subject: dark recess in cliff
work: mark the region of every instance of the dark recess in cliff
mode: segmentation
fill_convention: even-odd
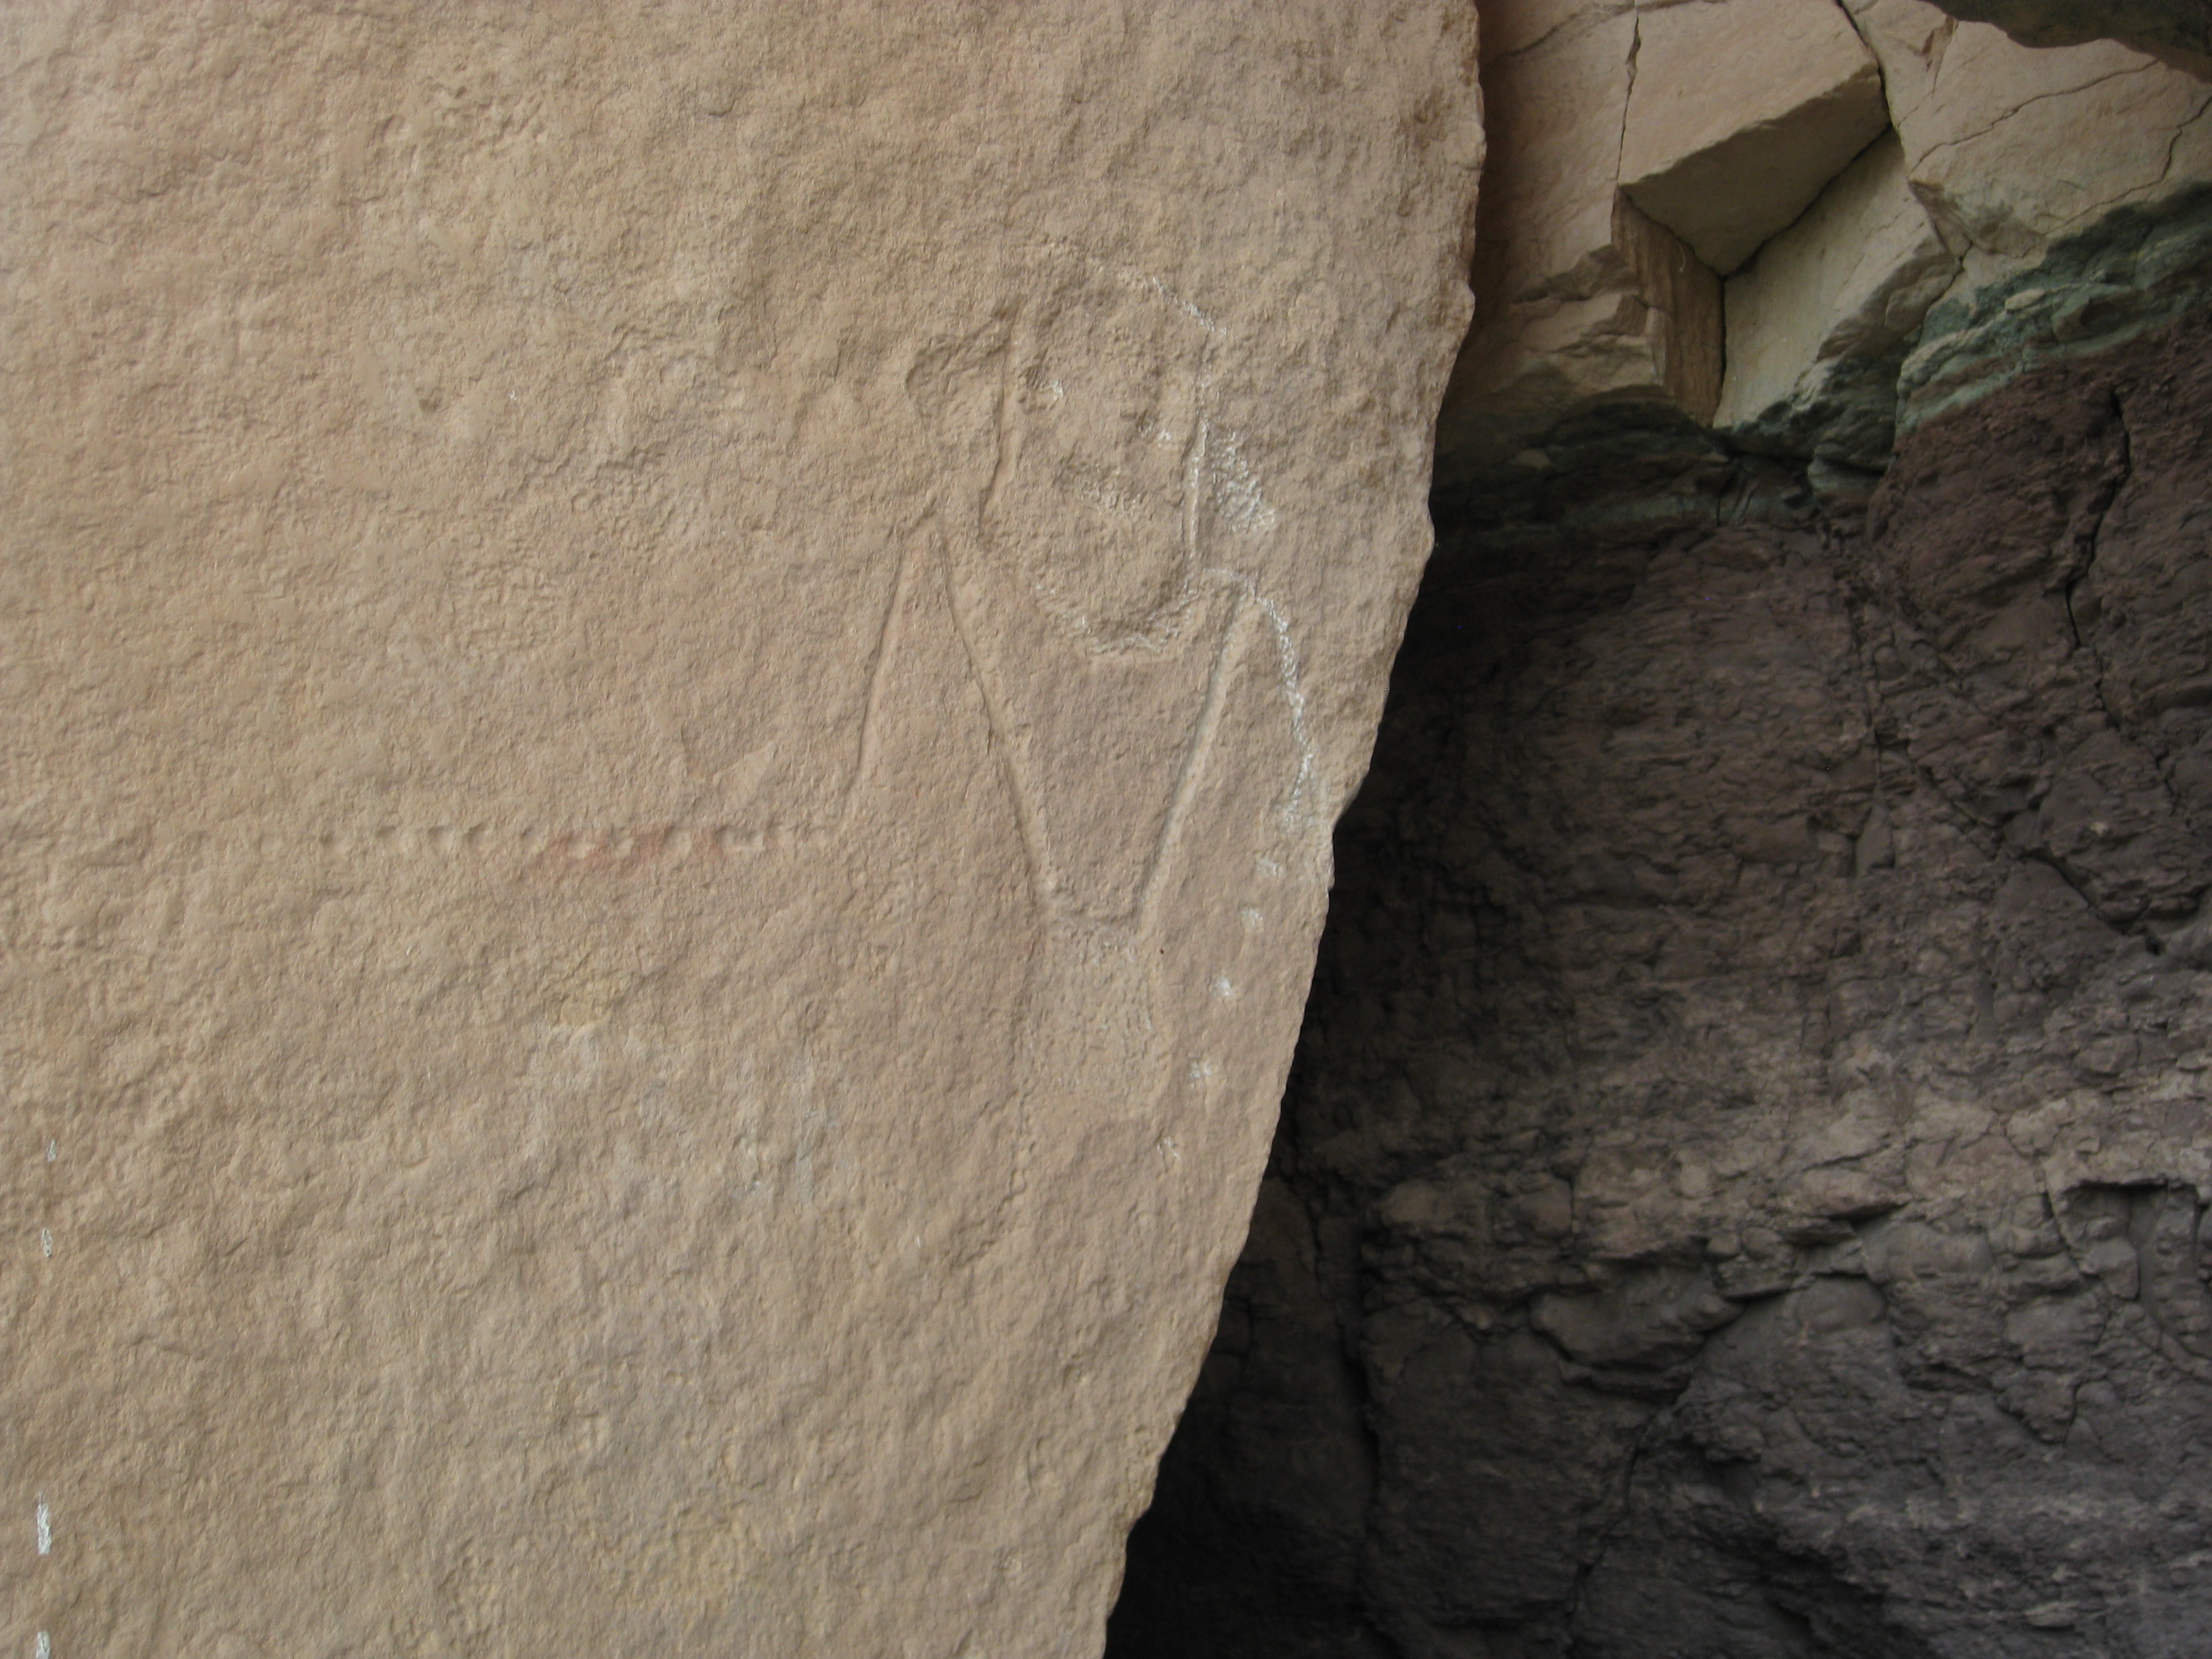
[[[1110,1659],[2196,1659],[2212,1651],[2212,319],[2198,315],[2105,355],[2045,367],[1913,434],[1871,497],[1762,462],[1686,452],[1666,479],[1628,478],[1611,526],[1583,500],[1565,537],[1443,521],[1367,785],[1338,833],[1338,888],[1270,1170],[1212,1352],[1132,1543]]]

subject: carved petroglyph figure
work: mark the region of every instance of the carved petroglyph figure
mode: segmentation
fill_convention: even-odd
[[[185,1651],[997,1656],[1094,1653],[1127,1528],[1199,1356],[1264,1152],[1326,894],[1327,820],[1362,763],[1421,557],[1429,426],[1458,330],[1478,128],[1466,5],[1038,3],[968,20],[880,3],[173,9],[44,0],[0,12],[0,1212],[11,1346],[1,1383],[0,1643],[76,1656]]]
[[[1033,1027],[1039,1086],[1073,1085],[1120,1097],[1133,1111],[1181,1075],[1158,1042],[1154,908],[1233,687],[1255,653],[1275,682],[1262,696],[1292,750],[1279,785],[1284,835],[1309,841],[1322,827],[1300,817],[1310,759],[1288,628],[1247,578],[1211,562],[1209,543],[1224,535],[1264,535],[1274,519],[1259,480],[1212,423],[1207,394],[1218,326],[1196,306],[1157,279],[1067,248],[1036,253],[1023,279],[1028,297],[1011,318],[933,356],[929,400],[939,408],[993,398],[988,478],[978,498],[948,501],[942,516],[957,615],[1003,752],[1050,939]]]

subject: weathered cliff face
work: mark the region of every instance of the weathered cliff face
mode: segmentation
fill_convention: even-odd
[[[2101,40],[2116,40],[2159,58],[2203,78],[2212,78],[2212,7],[2203,0],[1948,0],[1942,9],[1960,19],[1995,24],[2020,43],[2039,47],[2065,46]]]
[[[1913,0],[1492,0],[1482,9],[1492,143],[1474,271],[1479,314],[1455,369],[1439,434],[1440,514],[1498,513],[1554,488],[1585,494],[1583,475],[1612,470],[1601,452],[1711,430],[1737,449],[1868,471],[1882,467],[1896,434],[2021,372],[2020,353],[2091,350],[2166,320],[2203,295],[2204,192],[2212,181],[2212,84],[2112,41],[2041,52]],[[2145,227],[2159,227],[2162,251],[2143,257]]]
[[[0,1644],[9,1654],[1074,1656],[1095,1652],[1127,1529],[1201,1354],[1266,1152],[1329,879],[1328,825],[1360,771],[1421,560],[1432,423],[1458,336],[1479,138],[1472,20],[1462,4],[167,6],[44,3],[0,8]]]
[[[1485,9],[1491,138],[1474,328],[1446,403],[1434,506],[1440,534],[1367,786],[1342,829],[1329,930],[1268,1176],[1210,1357],[1132,1546],[1111,1655],[1437,1659],[2179,1659],[2212,1650],[2212,173],[2204,82],[2110,43],[2040,53],[1913,1],[1547,5],[1504,0]]]
[[[1416,611],[1371,778],[1340,833],[1339,890],[1269,1177],[1212,1355],[1136,1538],[1112,1653],[1588,1656],[2185,1656],[2212,1646],[2212,1514],[2203,1470],[2212,1433],[2212,320],[2199,317],[2099,357],[2048,367],[1911,435],[1863,517],[1826,514],[1788,474],[1753,461],[1711,471],[1706,501],[1658,526],[1547,540],[1445,537]]]

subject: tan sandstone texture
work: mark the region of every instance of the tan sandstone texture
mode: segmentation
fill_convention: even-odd
[[[1706,264],[1723,276],[1739,267],[1769,236],[1791,224],[1820,192],[1887,125],[1877,63],[1834,0],[1681,0],[1639,9],[1638,51],[1620,161],[1620,186],[1646,213],[1681,236]]]
[[[1729,280],[1725,291],[1726,370],[1716,426],[1737,429],[1818,406],[1860,362],[1893,356],[1918,328],[1930,307],[1954,279],[1959,264],[1906,179],[1901,146],[1893,134],[1885,134],[1836,179],[1798,222],[1764,246],[1754,263]]]
[[[1957,21],[1922,0],[1848,0],[1859,27],[1882,64],[1888,103],[1913,187],[1958,246],[2015,259],[2039,253],[2047,242],[2120,205],[2154,204],[2162,196],[2212,178],[2212,86],[2180,70],[2110,40],[2056,49],[2025,48],[1992,25]]]
[[[1634,10],[1609,0],[1498,0],[1483,9],[1486,57],[1482,74],[1492,137],[1476,252],[1477,319],[1454,373],[1437,444],[1464,464],[1496,464],[1559,420],[1595,403],[1669,398],[1709,414],[1718,389],[1722,325],[1720,282],[1683,243],[1626,200],[1616,186],[1638,33]]]
[[[1095,1653],[1131,1521],[1206,1345],[1267,1146],[1329,883],[1329,825],[1364,767],[1392,652],[1425,554],[1431,422],[1460,329],[1479,134],[1470,10],[1460,3],[360,7],[15,4],[0,15],[5,554],[0,556],[0,964],[7,1261],[0,1274],[0,1652],[24,1655],[711,1655],[999,1659]]]

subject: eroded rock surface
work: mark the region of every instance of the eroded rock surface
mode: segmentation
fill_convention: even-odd
[[[1960,248],[1999,258],[2023,258],[2118,206],[2146,202],[2212,176],[2212,86],[2118,44],[2106,42],[2052,51],[2025,50],[1994,27],[1956,21],[1922,0],[1847,0],[1855,19],[1881,62],[1893,120],[1903,142],[1907,172],[1931,214]]]
[[[0,1644],[9,1654],[1077,1656],[1094,1652],[1130,1520],[1203,1348],[1273,1126],[1329,878],[1328,826],[1363,763],[1429,532],[1423,508],[1436,404],[1459,331],[1479,134],[1464,5],[896,6],[120,7],[47,2],[0,12],[0,420],[7,431],[0,579]]]
[[[2034,360],[1989,353],[1987,312],[2028,289],[2079,291],[2057,337],[2092,350],[2164,323],[2212,291],[2199,247],[2212,169],[2212,85],[2184,69],[2110,40],[2040,51],[1917,0],[1489,0],[1483,72],[1492,146],[1474,275],[1478,315],[1449,389],[1437,450],[1447,501],[1506,502],[1587,472],[1603,474],[1640,450],[1678,451],[1685,430],[1718,428],[1732,447],[1878,472],[1899,429],[2000,386]],[[2152,258],[2148,276],[2081,270],[2129,262],[2147,234],[2187,255]],[[1911,353],[1944,359],[1941,370],[1906,366]]]
[[[1863,514],[1820,512],[1800,477],[1754,460],[1711,459],[1604,532],[1444,533],[1397,675],[1375,772],[1340,835],[1339,890],[1267,1188],[1207,1364],[1133,1546],[1112,1654],[1631,1659],[2173,1659],[2212,1650],[2212,320],[2201,314],[2124,347],[2051,363],[1911,433]]]

